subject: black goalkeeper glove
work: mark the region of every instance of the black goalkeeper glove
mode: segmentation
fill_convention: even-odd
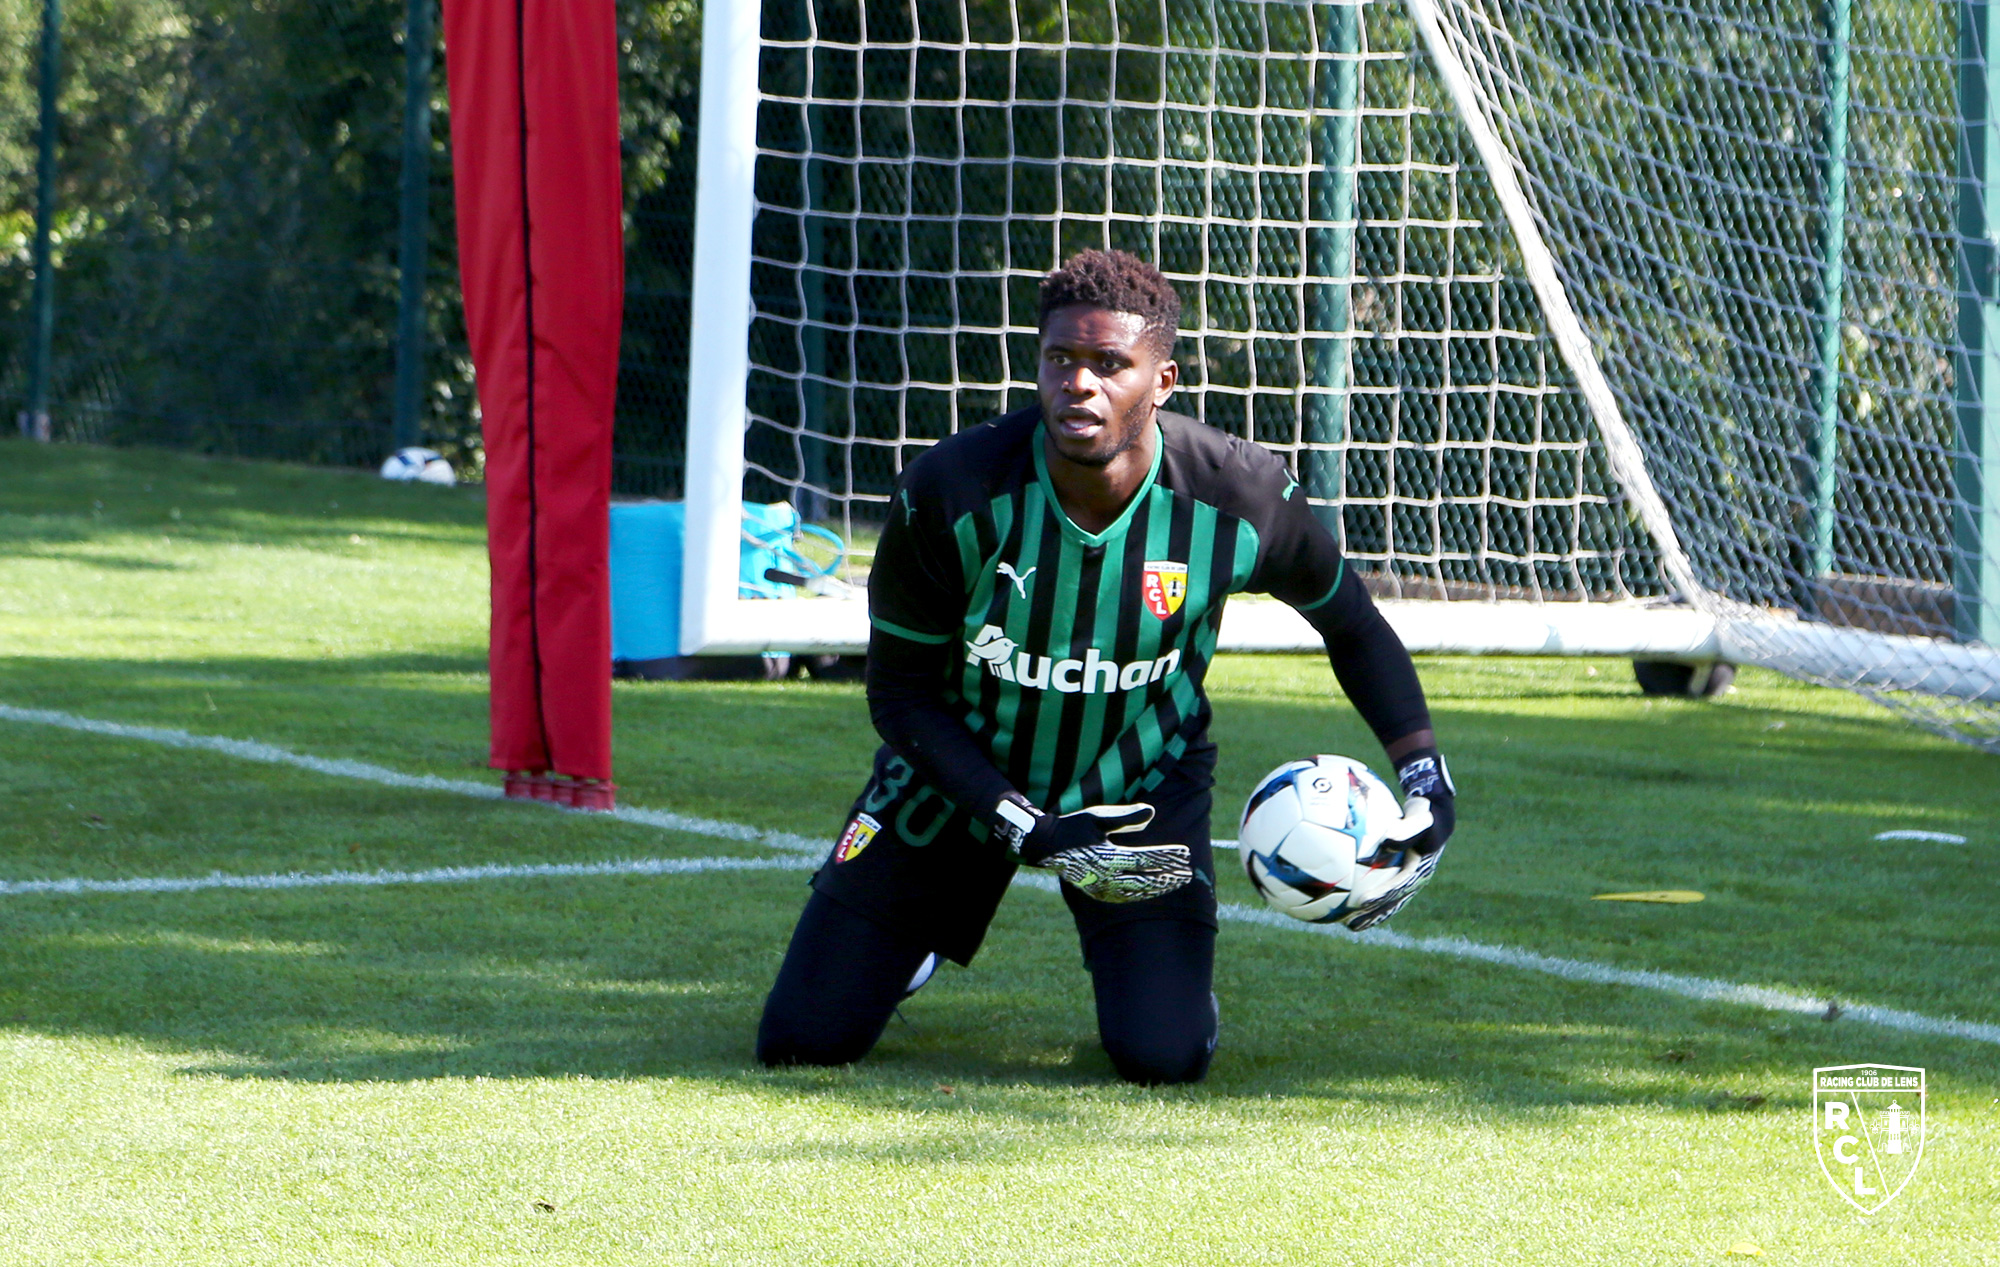
[[[1430,880],[1455,825],[1455,790],[1441,754],[1428,747],[1406,755],[1397,766],[1398,778],[1406,796],[1401,823],[1390,831],[1387,838],[1405,844],[1404,863],[1364,882],[1365,888],[1357,887],[1356,902],[1341,922],[1358,933],[1388,920]]]
[[[1455,789],[1442,756],[1434,749],[1426,748],[1406,755],[1397,766],[1398,780],[1406,798],[1405,815],[1409,813],[1409,801],[1420,798],[1427,802],[1433,825],[1410,839],[1410,847],[1422,854],[1433,854],[1443,849],[1455,826]]]
[[[1172,892],[1193,880],[1191,853],[1184,844],[1124,845],[1112,842],[1108,837],[1143,830],[1155,816],[1153,806],[1142,804],[1091,807],[1057,817],[1036,809],[1018,794],[1009,793],[994,808],[993,831],[1023,864],[1053,871],[1089,897],[1109,903],[1135,902]]]

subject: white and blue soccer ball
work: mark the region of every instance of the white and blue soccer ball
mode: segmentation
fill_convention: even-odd
[[[383,462],[380,472],[382,478],[399,481],[414,481],[444,485],[456,484],[455,473],[450,463],[434,450],[418,447],[405,447],[392,454]]]
[[[1402,843],[1386,839],[1402,818],[1400,803],[1388,786],[1362,763],[1342,756],[1323,755],[1285,763],[1265,776],[1248,797],[1239,828],[1239,850],[1249,880],[1272,908],[1304,922],[1329,923],[1343,918],[1355,889],[1373,870],[1401,866],[1405,852]]]

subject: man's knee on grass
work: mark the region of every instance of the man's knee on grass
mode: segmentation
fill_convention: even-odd
[[[802,914],[760,1019],[756,1049],[758,1061],[766,1065],[843,1065],[862,1059],[879,1039],[898,1003],[921,982],[918,972],[932,962],[928,952],[914,942],[815,892]]]
[[[1177,919],[1123,922],[1097,931],[1086,941],[1085,954],[1092,973],[1102,1043],[1121,1079],[1147,1086],[1200,1081],[1206,1074],[1218,1036],[1217,1010],[1212,988],[1214,930],[1200,923]]]
[[[757,1037],[756,1056],[760,1063],[770,1067],[795,1066],[836,1066],[855,1063],[870,1051],[879,1037],[881,1026],[858,1023],[860,1018],[848,1018],[849,1024],[826,1024],[823,1019],[782,1015],[767,1006]]]
[[[1198,1082],[1206,1075],[1214,1050],[1213,1030],[1205,1034],[1184,1030],[1136,1034],[1103,1035],[1104,1046],[1120,1078],[1139,1085],[1168,1085]]]

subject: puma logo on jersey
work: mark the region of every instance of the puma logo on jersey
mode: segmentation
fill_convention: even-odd
[[[1023,651],[997,626],[987,624],[965,644],[967,664],[983,663],[988,674],[1029,689],[1054,690],[1060,693],[1106,694],[1137,689],[1179,671],[1182,652],[1176,647],[1158,658],[1137,660],[1122,664],[1102,658],[1096,648],[1086,648],[1084,659],[1056,659]]]
[[[1017,572],[1011,563],[1003,561],[998,564],[997,573],[1006,577],[1015,585],[1019,597],[1025,598],[1027,581],[1039,568],[1031,567],[1024,573]]]

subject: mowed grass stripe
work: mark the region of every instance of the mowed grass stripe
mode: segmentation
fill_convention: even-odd
[[[683,833],[768,845],[794,855],[783,859],[649,859],[587,864],[554,864],[445,868],[416,871],[289,873],[265,875],[0,882],[0,895],[181,892],[209,889],[263,889],[466,882],[495,879],[651,875],[770,869],[811,869],[826,846],[805,837],[658,810],[624,807],[599,816]],[[1826,1013],[1831,1001],[1779,990],[1681,974],[1618,967],[1452,937],[1415,938],[1383,928],[1358,935],[1336,925],[1308,925],[1260,908],[1223,902],[1219,912],[1223,919],[1293,932],[1312,932],[1359,944],[1490,963],[1586,983],[1639,988],[1706,1002],[1721,1002],[1795,1014]],[[0,705],[0,719],[199,750],[389,786],[499,799],[501,790],[490,784],[409,774],[364,762],[320,758],[259,742],[198,735],[182,730],[108,722],[57,711]],[[1847,1018],[1885,1028],[2000,1045],[2000,1025],[1943,1018],[1869,1004],[1853,1004],[1840,1009]],[[1052,893],[1060,889],[1052,876],[1023,872],[1015,884]],[[519,804],[563,808],[525,800]]]

